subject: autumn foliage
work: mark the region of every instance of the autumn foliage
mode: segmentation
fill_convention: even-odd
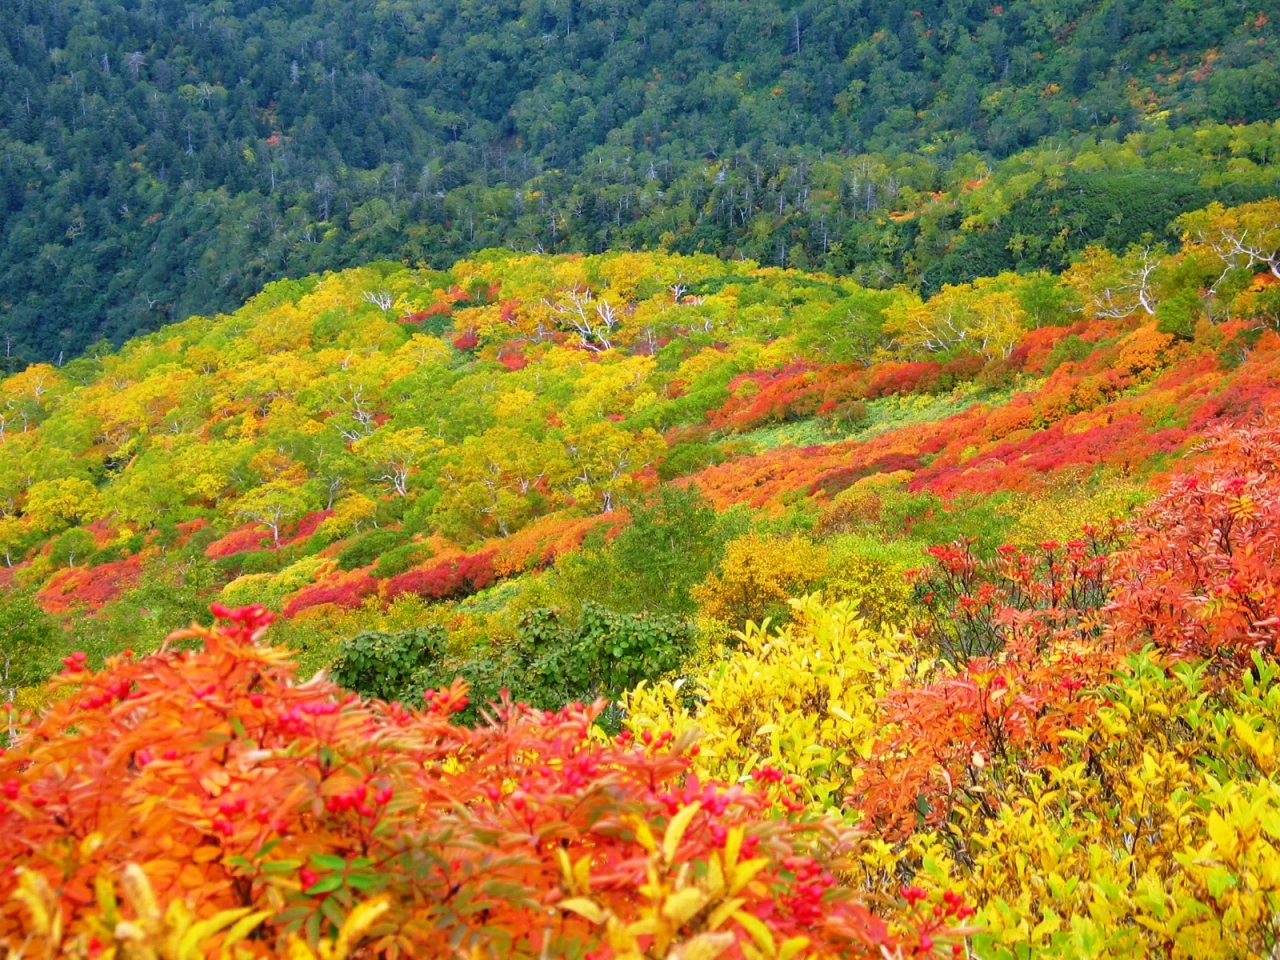
[[[551,714],[508,703],[494,705],[491,722],[467,730],[450,719],[467,701],[465,685],[428,692],[424,709],[360,700],[324,681],[296,684],[285,652],[261,643],[270,616],[258,608],[218,612],[231,621],[223,626],[174,634],[166,651],[139,659],[125,653],[99,673],[85,671],[80,655],[68,657],[58,682],[64,697],[0,758],[0,942],[14,948],[33,939],[47,956],[130,956],[151,917],[132,899],[117,907],[115,884],[136,885],[139,867],[160,905],[184,900],[204,920],[202,952],[235,945],[236,956],[267,956],[293,938],[314,945],[341,929],[358,903],[375,898],[388,907],[363,933],[362,956],[453,956],[459,951],[506,956],[881,956],[881,950],[928,953],[948,942],[956,911],[941,919],[912,908],[882,920],[856,901],[828,872],[858,839],[818,820],[769,820],[762,794],[700,778],[692,771],[690,738],[602,741],[590,732],[598,707],[571,706]]]
[[[1280,652],[1280,429],[1273,424],[1249,430],[1215,430],[1188,471],[1174,475],[1137,525],[1133,539],[1117,558],[1113,603],[1108,611],[1112,634],[1130,644],[1151,640],[1177,658],[1211,659],[1219,666],[1237,669],[1248,665],[1254,650],[1273,657]]]

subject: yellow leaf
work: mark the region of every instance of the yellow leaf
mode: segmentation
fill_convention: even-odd
[[[80,844],[80,854],[82,859],[89,859],[92,855],[104,842],[103,833],[95,831],[84,837]]]
[[[605,919],[605,914],[601,907],[591,900],[583,897],[566,899],[559,904],[560,909],[569,911],[578,914],[594,924],[602,924]]]
[[[739,910],[733,914],[733,918],[747,931],[761,951],[765,952],[769,956],[773,956],[777,953],[775,942],[771,933],[767,927],[760,919],[749,913]]]
[[[571,862],[565,850],[560,847],[556,847],[555,853],[565,884],[575,889],[574,885],[574,874]]]
[[[177,954],[178,960],[198,960],[203,954],[203,949],[207,943],[217,932],[241,919],[249,913],[249,908],[240,908],[223,911],[208,919],[192,924],[183,934],[179,940]]]
[[[724,867],[726,876],[732,876],[745,834],[744,827],[736,826],[729,830],[726,840],[724,856]]]
[[[809,938],[802,936],[797,936],[789,939],[780,946],[778,953],[778,960],[790,960],[807,947],[810,942]]]
[[[574,865],[573,875],[576,885],[576,889],[582,893],[589,893],[591,884],[590,871],[590,856],[584,856]]]
[[[381,915],[390,909],[390,903],[384,896],[360,904],[349,914],[343,924],[333,950],[333,960],[345,960],[352,948],[360,941]]]
[[[671,950],[668,954],[668,960],[712,960],[734,944],[734,935],[727,933],[702,933],[679,945]]]
[[[713,930],[718,928],[746,902],[744,898],[732,898],[721,904],[712,911],[707,920],[706,925],[708,929]]]
[[[719,855],[713,854],[710,858],[708,864],[708,872],[705,882],[706,890],[713,896],[719,896],[725,887],[725,879]]]
[[[729,890],[730,895],[735,895],[750,883],[751,881],[768,862],[768,858],[757,858],[739,864],[732,873]]]
[[[705,904],[707,899],[704,893],[696,887],[688,887],[672,894],[663,905],[661,913],[677,927],[682,926],[700,910]]]
[[[153,923],[158,923],[162,915],[150,883],[141,867],[133,863],[128,863],[122,870],[121,883],[126,897],[141,921]]]
[[[644,849],[650,853],[656,852],[657,848],[656,841],[650,828],[647,823],[638,818],[632,818],[635,824],[636,834],[636,840]]]
[[[102,915],[102,921],[109,926],[114,926],[118,921],[118,903],[112,882],[106,874],[102,872],[95,880],[95,888],[97,903]]]
[[[245,915],[231,927],[223,941],[219,960],[229,960],[233,956],[232,948],[243,940],[266,919],[273,914],[269,909]]]
[[[673,862],[681,840],[691,821],[701,808],[700,801],[695,801],[694,803],[680,810],[670,821],[665,832],[663,842],[663,857],[669,863]]]

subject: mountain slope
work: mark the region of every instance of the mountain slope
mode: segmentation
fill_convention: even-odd
[[[1280,82],[1268,51],[1275,38],[1268,5],[1246,12],[1220,2],[1169,7],[1150,0],[1098,3],[925,4],[714,2],[468,4],[343,2],[99,4],[90,0],[32,0],[0,10],[1,273],[8,293],[0,317],[9,361],[70,358],[104,336],[114,341],[192,313],[234,307],[271,279],[388,258],[446,266],[468,251],[490,246],[595,252],[620,244],[744,254],[782,265],[820,263],[842,243],[830,270],[881,261],[867,214],[898,205],[902,187],[930,193],[972,176],[979,154],[999,158],[1051,135],[1123,136],[1152,115],[1172,124],[1274,118]],[[834,172],[835,200],[819,210],[809,194],[833,189],[809,179],[820,162]],[[894,278],[918,279],[921,262],[890,250],[886,262]]]
[[[905,567],[919,547],[969,537],[985,552],[1011,537],[1064,540],[1142,497],[1145,484],[1217,424],[1247,421],[1274,403],[1279,287],[1272,272],[1232,255],[1225,239],[1246,230],[1280,250],[1280,204],[1270,201],[1183,217],[1188,243],[1176,254],[1138,247],[1120,257],[1093,246],[1064,275],[1007,273],[945,288],[927,301],[906,290],[878,291],[822,275],[676,254],[538,255],[493,251],[441,273],[386,264],[275,284],[235,314],[185,320],[100,357],[30,367],[0,383],[0,582],[59,618],[73,618],[95,654],[143,642],[134,611],[141,607],[169,622],[196,615],[213,595],[227,603],[264,602],[283,612],[315,667],[334,658],[333,643],[373,624],[436,624],[477,657],[533,608],[557,607],[566,618],[648,615],[681,637],[696,614],[731,625],[785,612],[786,590],[846,582],[798,540],[774,560],[782,578],[762,594],[731,600],[711,586],[743,537],[804,534],[851,563],[878,542],[875,564]]]

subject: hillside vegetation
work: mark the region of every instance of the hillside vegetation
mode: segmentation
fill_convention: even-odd
[[[523,654],[498,642],[542,629],[572,645],[625,628],[608,616],[631,615],[679,648],[693,616],[737,629],[746,619],[785,614],[788,595],[816,588],[855,590],[860,563],[917,565],[918,547],[970,536],[985,554],[1007,539],[1063,541],[1143,495],[1144,484],[1222,418],[1245,420],[1271,402],[1272,329],[1279,314],[1280,204],[1269,202],[1186,214],[1181,252],[1134,246],[1121,257],[1091,246],[1064,275],[1007,273],[945,288],[927,301],[905,290],[877,291],[826,276],[678,254],[534,255],[491,253],[443,273],[384,265],[275,284],[237,313],[169,326],[115,354],[29,368],[1,383],[0,542],[3,581],[53,616],[75,618],[79,642],[96,655],[159,642],[175,620],[196,617],[212,594],[231,604],[264,601],[290,618],[291,640],[323,666],[370,607],[403,626],[430,623],[451,633],[450,650],[497,688]],[[547,680],[548,707],[641,678],[621,667],[618,676]],[[731,573],[740,544],[759,542],[780,553],[765,584],[750,570]],[[24,660],[21,687],[57,661],[51,646],[44,657]],[[498,602],[465,600],[500,583]],[[800,549],[800,535],[831,546]]]
[[[9,726],[0,768],[0,945],[73,958],[435,957],[755,958],[929,956],[1004,958],[1267,957],[1280,943],[1280,802],[1275,739],[1280,732],[1280,424],[1280,200],[1182,213],[1170,244],[1086,245],[1061,273],[1010,270],[919,293],[705,254],[484,252],[442,271],[384,263],[272,284],[237,312],[190,319],[62,366],[34,364],[0,382],[0,639]]]
[[[1150,0],[793,0],[7,0],[0,21],[0,960],[1260,960],[1280,952],[1280,5]]]
[[[186,316],[233,309],[271,281],[387,259],[440,268],[483,248],[595,253],[622,248],[739,255],[774,265],[854,275],[863,285],[924,284],[926,289],[1014,266],[1052,266],[1100,235],[1118,252],[1179,214],[1216,200],[1235,204],[1275,193],[1276,24],[1275,4],[1108,2],[921,3],[635,2],[442,3],[305,0],[258,2],[23,0],[0,9],[0,313],[9,373],[27,362],[69,360],[105,338],[115,344]],[[968,227],[1007,222],[1006,233],[966,272]]]

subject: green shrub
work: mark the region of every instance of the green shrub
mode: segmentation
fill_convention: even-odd
[[[377,529],[365,534],[344,547],[335,560],[340,570],[349,571],[373,564],[384,554],[401,544],[405,536],[401,531]]]
[[[235,555],[241,558],[240,567],[243,574],[274,573],[283,568],[288,563],[288,557],[281,551],[263,549]]]
[[[425,544],[417,543],[406,543],[386,551],[377,560],[372,571],[373,576],[383,579],[395,576],[406,571],[430,556],[430,550]]]
[[[656,469],[661,480],[668,481],[693,474],[708,466],[719,464],[727,458],[724,452],[714,445],[705,443],[689,443],[678,445],[671,450]]]
[[[78,527],[67,531],[53,541],[48,556],[55,567],[66,567],[84,563],[96,551],[96,540],[89,531]]]
[[[331,674],[337,683],[362,695],[389,701],[396,700],[407,701],[421,696],[422,689],[440,684],[430,682],[434,675],[431,671],[443,655],[446,647],[446,637],[443,628],[436,625],[424,625],[397,632],[365,631],[342,641],[338,655],[332,666]]]
[[[7,700],[13,697],[16,688],[41,683],[55,670],[66,646],[66,638],[54,620],[35,603],[31,596],[25,593],[10,592],[0,604],[0,694]]]

